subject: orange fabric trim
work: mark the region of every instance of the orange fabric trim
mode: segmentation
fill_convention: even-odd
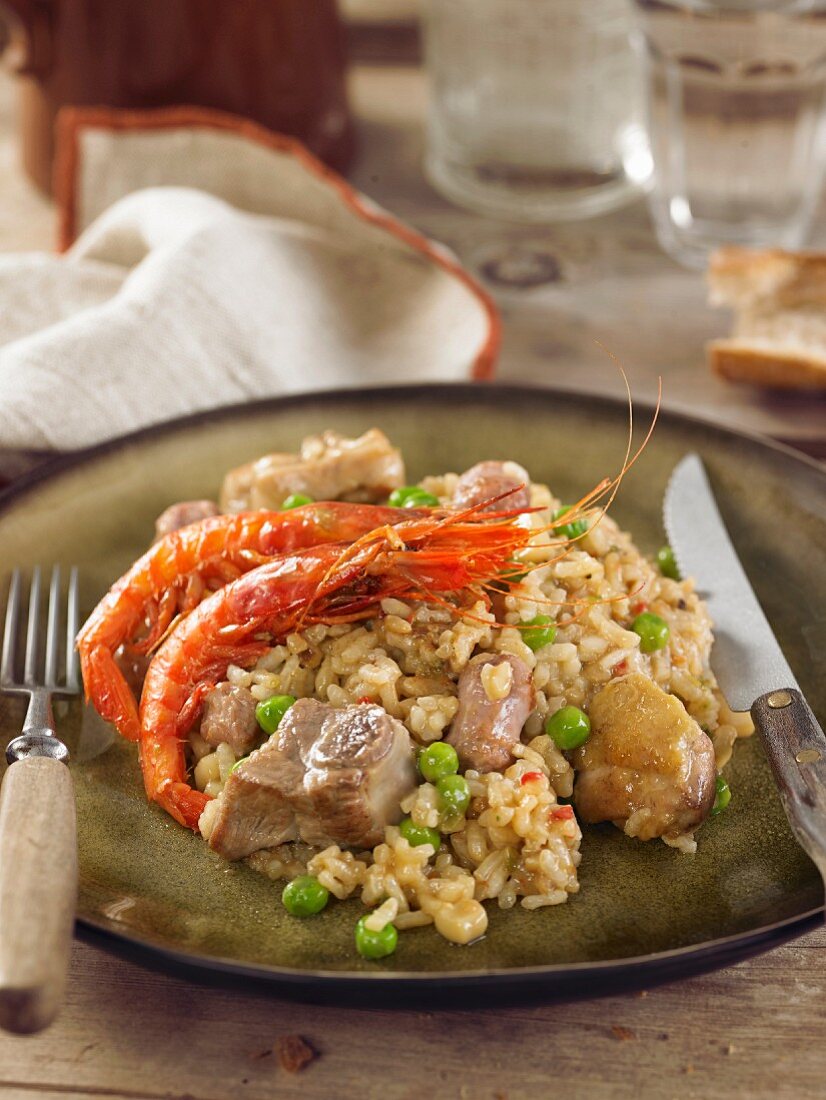
[[[501,343],[501,318],[493,299],[465,269],[424,236],[389,214],[365,204],[364,197],[343,178],[317,158],[297,139],[271,131],[256,122],[215,109],[193,106],[177,106],[147,110],[130,110],[101,107],[63,107],[57,115],[53,191],[58,210],[58,251],[66,251],[77,235],[77,191],[80,151],[79,134],[86,127],[114,130],[144,130],[194,127],[233,132],[272,150],[293,155],[311,172],[336,190],[345,203],[366,221],[378,226],[401,240],[462,282],[479,301],[488,319],[488,336],[472,367],[471,376],[474,380],[488,381],[493,379]]]

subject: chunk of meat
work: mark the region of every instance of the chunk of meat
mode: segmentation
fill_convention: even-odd
[[[401,454],[380,430],[373,428],[357,439],[349,439],[332,431],[304,439],[299,455],[274,453],[232,470],[226,475],[221,492],[221,504],[226,512],[235,512],[251,509],[280,509],[285,499],[292,494],[308,495],[315,500],[383,501],[393,489],[405,484],[405,470]]]
[[[480,654],[470,660],[461,673],[458,686],[459,706],[449,734],[446,739],[456,750],[463,768],[472,768],[479,772],[501,770],[513,761],[513,746],[519,742],[522,729],[534,706],[535,699],[530,670],[522,660],[511,654]],[[507,665],[510,674],[501,667]]]
[[[478,463],[460,476],[453,493],[453,503],[457,508],[468,508],[508,493],[506,497],[482,508],[481,512],[527,509],[530,505],[530,478],[528,472],[520,465],[512,461],[498,461],[490,460]]]
[[[577,814],[587,824],[609,819],[629,835],[645,840],[657,837],[676,837],[693,830],[708,816],[715,798],[716,766],[713,744],[678,699],[638,672],[610,681],[592,700],[589,714],[593,728],[589,740],[574,754],[573,763],[578,773],[574,794]]]
[[[248,689],[222,682],[206,696],[200,728],[201,737],[209,744],[216,747],[223,742],[229,744],[237,756],[248,753],[263,734],[255,716],[257,701]]]
[[[208,843],[227,859],[239,859],[255,851],[299,838],[309,844],[323,846],[331,844],[370,848],[383,838],[384,827],[401,819],[400,801],[416,787],[417,777],[413,747],[407,728],[376,705],[355,705],[339,708],[311,699],[300,699],[286,714],[273,737],[229,775]]]
[[[172,532],[201,520],[221,514],[216,502],[208,500],[195,500],[176,503],[170,506],[155,520],[155,542]]]

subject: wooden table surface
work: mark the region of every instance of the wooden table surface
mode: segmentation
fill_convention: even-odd
[[[819,931],[793,944],[724,971],[636,994],[562,1006],[436,1012],[300,1006],[259,992],[217,990],[141,968],[84,944],[75,943],[66,1007],[57,1023],[42,1036],[23,1039],[0,1036],[0,1098],[113,1097],[134,1100],[298,1097],[307,1100],[353,1097],[380,1100],[534,1100],[555,1095],[583,1097],[812,1098],[826,1095],[826,933]],[[507,324],[501,376],[579,389],[620,393],[622,384],[609,351],[624,364],[637,398],[650,399],[662,374],[667,403],[731,425],[774,434],[820,454],[826,453],[826,405],[810,399],[777,399],[711,380],[703,367],[702,341],[725,328],[725,319],[706,310],[701,279],[673,265],[655,248],[642,202],[609,217],[577,225],[537,229],[499,224],[452,208],[429,189],[420,174],[424,83],[415,69],[360,66],[353,74],[354,101],[361,121],[362,154],[353,174],[356,183],[399,215],[449,244],[477,272],[509,273],[526,247],[540,253],[553,279],[527,290],[492,282]],[[0,77],[0,250],[51,247],[54,229],[50,205],[30,188],[15,166],[10,85]],[[279,1064],[278,1042],[295,1033],[305,1037],[319,1055],[302,1073],[292,1075]]]

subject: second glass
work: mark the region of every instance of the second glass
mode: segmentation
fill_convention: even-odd
[[[649,198],[658,239],[665,250],[686,266],[704,268],[710,251],[721,244],[798,248],[805,242],[821,189],[826,135],[826,5],[812,0],[636,0],[640,24],[639,41],[647,74],[649,133],[655,166],[655,183]]]
[[[426,171],[435,187],[452,200],[485,213],[527,221],[571,219],[603,212],[632,199],[651,174],[651,160],[642,121],[642,83],[630,39],[633,13],[629,0],[429,0],[425,7],[425,56],[432,83]]]

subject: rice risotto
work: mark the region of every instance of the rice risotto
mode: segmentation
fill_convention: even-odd
[[[482,599],[461,615],[445,604],[384,599],[375,617],[355,624],[309,625],[268,650],[251,669],[230,665],[226,680],[261,702],[277,695],[319,700],[336,708],[370,701],[404,724],[415,746],[425,747],[446,738],[460,708],[458,681],[472,658],[510,654],[528,667],[534,703],[506,767],[484,772],[462,768],[471,797],[464,813],[449,815],[434,784],[422,779],[398,808],[419,829],[437,830],[438,843],[409,843],[396,823],[385,826],[383,840],[367,852],[333,845],[320,849],[297,840],[251,854],[247,863],[274,880],[311,875],[338,900],[356,895],[371,912],[366,927],[376,934],[392,924],[399,932],[429,924],[450,941],[464,945],[484,934],[487,924],[485,901],[507,910],[517,904],[529,910],[561,904],[578,891],[581,831],[572,803],[578,753],[564,750],[545,732],[546,722],[564,708],[576,707],[587,716],[594,698],[610,681],[638,674],[676,698],[711,739],[718,772],[727,763],[737,737],[752,732],[749,717],[732,713],[721,698],[709,666],[713,627],[692,582],[663,575],[606,513],[590,512],[585,531],[562,549],[549,533],[562,505],[543,484],[530,485],[530,510],[518,520],[536,530],[530,545],[518,555],[524,576],[494,597],[490,610]],[[210,837],[236,753],[228,743],[211,746],[196,731],[189,734],[188,748],[197,788],[212,796],[198,823],[204,839]],[[481,681],[488,700],[504,699],[511,689],[511,664],[493,661],[482,668]],[[457,474],[426,477],[418,487],[446,508],[455,508]],[[667,642],[652,649],[632,624],[645,612],[667,624]],[[525,625],[543,616],[556,630],[547,644],[527,645]],[[690,854],[697,848],[692,829],[663,833],[662,840]],[[631,812],[621,824],[628,836],[638,835],[647,816]]]

